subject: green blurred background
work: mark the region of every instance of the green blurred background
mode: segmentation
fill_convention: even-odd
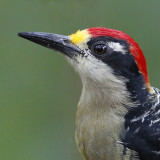
[[[0,160],[80,160],[82,158],[77,149],[74,138],[75,118],[76,107],[81,91],[81,82],[78,76],[70,65],[68,65],[63,56],[55,53],[54,51],[45,48],[18,37],[17,33],[23,31],[35,31],[50,32],[69,35],[79,29],[83,29],[91,27],[100,26],[121,30],[127,33],[135,39],[140,45],[145,55],[147,60],[150,79],[152,85],[160,88],[159,66],[160,52],[159,54],[160,20],[160,1],[158,0],[104,0],[8,0],[0,0]]]

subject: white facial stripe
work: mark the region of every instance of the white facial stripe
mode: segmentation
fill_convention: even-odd
[[[121,159],[121,156],[112,157],[114,156],[110,154],[110,149],[115,150],[118,148],[118,153],[122,153],[124,149],[119,145],[115,144],[115,140],[120,140],[119,136],[123,135],[123,131],[125,131],[124,126],[124,122],[125,122],[124,118],[128,110],[126,106],[134,106],[134,104],[131,104],[126,87],[125,82],[128,80],[121,77],[117,77],[113,72],[111,67],[99,60],[95,57],[89,54],[85,57],[80,56],[76,56],[77,62],[72,60],[67,57],[71,63],[79,73],[82,80],[83,86],[82,94],[79,103],[77,112],[76,125],[76,140],[78,144],[80,152],[84,152],[84,146],[88,149],[88,153],[93,153],[96,149],[96,153],[92,158],[92,154],[90,159],[94,160],[101,159]],[[104,153],[102,158],[99,158],[100,153]],[[98,140],[94,138],[96,133],[98,136]],[[85,140],[85,142],[83,141],[86,136],[90,137]],[[105,136],[109,133],[115,133],[113,134],[109,134],[109,136]],[[80,145],[84,143],[85,145]],[[114,141],[109,140],[113,139]]]
[[[125,82],[129,81],[126,79],[116,77],[113,73],[112,68],[108,66],[108,65],[97,59],[93,56],[89,54],[85,57],[79,56],[76,57],[76,62],[68,58],[69,62],[73,65],[76,70],[80,75],[82,79],[90,79],[91,82],[91,79],[93,83],[93,81],[100,82],[97,84],[106,84],[104,85],[108,87],[106,88],[122,88],[119,90],[124,90],[122,89],[125,85]]]
[[[126,49],[125,51],[124,46],[117,42],[110,42],[109,41],[108,46],[116,52],[121,52],[122,54],[126,54]]]

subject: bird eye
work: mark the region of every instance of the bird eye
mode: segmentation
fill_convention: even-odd
[[[96,54],[101,55],[105,53],[106,53],[107,49],[106,46],[107,45],[99,44],[94,47],[94,51]]]

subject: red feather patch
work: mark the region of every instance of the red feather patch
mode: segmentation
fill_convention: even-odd
[[[110,29],[99,27],[95,27],[97,28],[89,28],[88,30],[89,34],[91,34],[93,38],[99,37],[102,36],[106,36],[118,39],[126,40],[127,42],[130,46],[130,52],[134,57],[140,72],[143,74],[145,80],[148,87],[150,86],[148,77],[146,61],[142,51],[139,46],[131,37],[124,33],[124,32],[112,29]]]

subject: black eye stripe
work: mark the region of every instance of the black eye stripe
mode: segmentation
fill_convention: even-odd
[[[102,37],[93,38],[87,43],[90,54],[97,58],[98,59],[104,61],[108,61],[112,58],[116,58],[113,56],[116,55],[114,56],[121,55],[116,53],[122,53],[119,51],[120,52],[115,52],[113,48],[108,45],[108,44],[112,42],[117,43],[118,43],[123,46],[124,46],[124,48],[126,52],[126,54],[129,53],[129,46],[127,42],[123,40],[111,38],[112,37],[106,37],[102,36]]]

